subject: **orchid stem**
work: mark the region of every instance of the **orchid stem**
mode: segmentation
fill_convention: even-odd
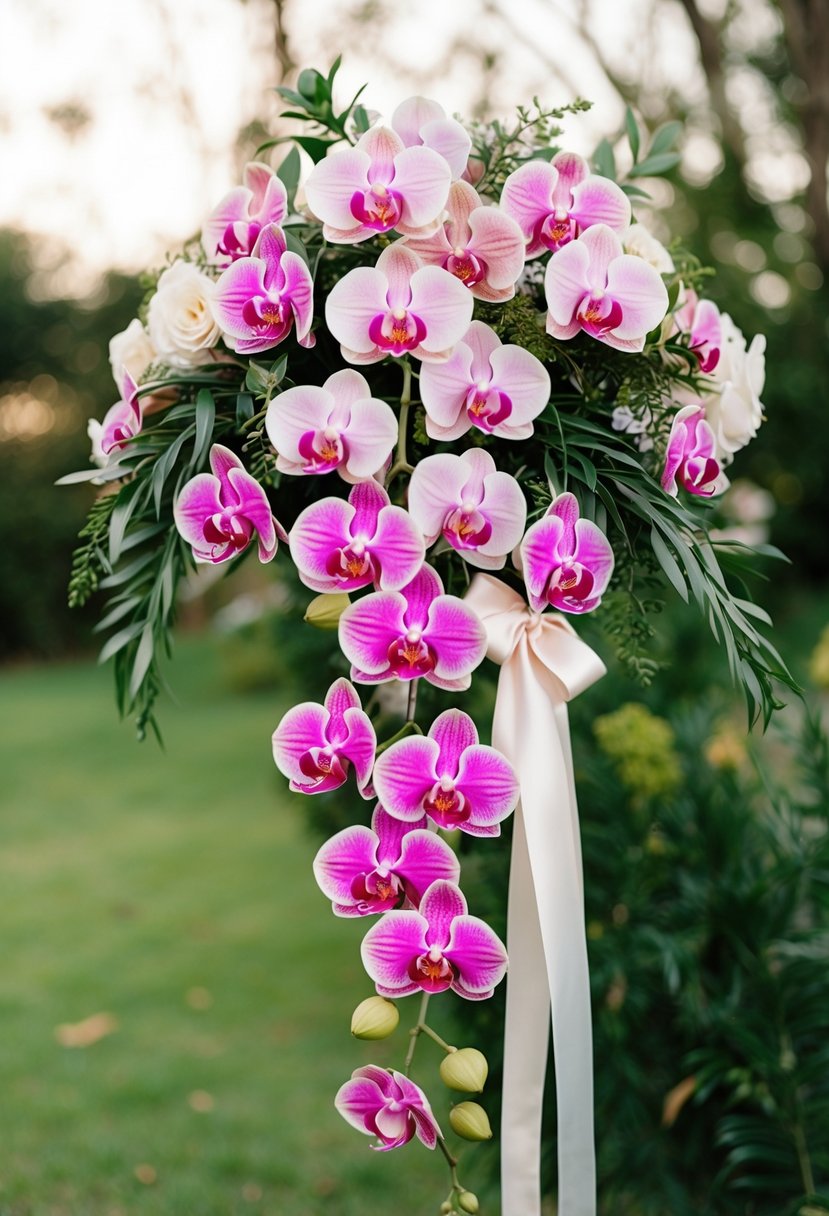
[[[404,1072],[407,1077],[409,1075],[415,1052],[417,1041],[425,1025],[425,1019],[428,1008],[430,994],[427,992],[423,992],[420,1004],[417,1023],[410,1031],[410,1042],[404,1064]]]
[[[414,722],[416,711],[418,693],[419,677],[410,681],[408,692],[408,696],[406,718],[406,723]]]
[[[403,373],[403,385],[400,398],[400,411],[398,429],[398,438],[394,462],[386,478],[386,485],[389,486],[398,473],[403,472],[411,473],[413,469],[408,461],[407,452],[407,431],[409,410],[411,403],[411,390],[412,370],[411,365],[407,360],[402,363]]]
[[[420,1027],[421,1031],[429,1037],[448,1054],[457,1050],[454,1046],[450,1045],[433,1030],[430,1026],[423,1022]]]

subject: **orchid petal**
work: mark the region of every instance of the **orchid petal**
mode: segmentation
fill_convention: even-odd
[[[401,592],[377,592],[363,598],[352,604],[343,612],[339,622],[339,638],[340,646],[347,659],[364,673],[373,676],[382,675],[388,669],[388,649],[392,642],[407,632],[403,619],[407,604]]]
[[[564,492],[556,497],[548,510],[548,514],[557,516],[562,522],[561,542],[557,550],[561,556],[575,554],[576,538],[575,525],[579,518],[579,510],[577,498],[572,493]]]
[[[372,128],[361,136],[356,146],[361,151],[368,155],[371,163],[368,173],[369,182],[377,182],[387,186],[395,175],[395,166],[397,158],[404,150],[405,146],[399,135],[391,127],[380,125]]]
[[[460,759],[460,766],[455,784],[471,805],[470,818],[475,824],[488,826],[499,823],[515,809],[519,795],[519,785],[513,768],[503,755],[493,748],[475,743],[466,749]]]
[[[265,427],[271,443],[280,455],[294,462],[300,462],[299,441],[303,434],[310,430],[324,429],[335,406],[333,395],[324,388],[307,385],[288,389],[273,399],[267,409]]]
[[[288,250],[281,258],[281,266],[284,276],[283,296],[290,303],[294,316],[297,341],[303,344],[310,330],[313,320],[313,280],[306,264],[300,256]]]
[[[411,1115],[415,1122],[417,1136],[427,1148],[434,1149],[437,1143],[437,1139],[441,1134],[440,1128],[435,1119],[430,1105],[425,1095],[417,1086],[401,1073],[395,1071],[393,1075],[399,1086],[404,1100],[407,1104]]]
[[[428,738],[434,741],[438,748],[438,756],[433,768],[436,779],[447,776],[453,779],[457,777],[461,756],[466,749],[478,743],[478,732],[473,720],[464,712],[453,708],[443,712],[435,719],[430,728]]]
[[[614,259],[609,265],[607,271],[607,293],[621,304],[623,312],[622,322],[614,327],[613,335],[620,340],[632,340],[646,335],[662,321],[668,309],[668,297],[666,288],[659,273],[643,259],[632,255],[623,255]]]
[[[412,961],[428,949],[426,935],[429,925],[424,916],[415,911],[392,910],[388,912],[368,931],[361,945],[361,956],[366,972],[383,994],[403,996],[418,990],[420,986],[409,978],[409,967]]]
[[[411,312],[423,320],[427,331],[421,345],[424,352],[431,354],[442,351],[455,345],[467,331],[472,318],[474,299],[460,280],[439,267],[425,266],[415,272],[411,280]]]
[[[250,336],[250,327],[243,315],[243,310],[250,299],[256,296],[264,296],[266,292],[264,279],[266,266],[261,259],[254,257],[244,257],[233,262],[222,274],[216,285],[216,289],[210,300],[212,311],[217,323],[225,334],[237,339],[244,339]]]
[[[424,814],[423,802],[437,778],[436,766],[439,748],[433,739],[421,736],[411,736],[394,744],[377,757],[374,768],[373,781],[375,792],[388,813],[401,820],[412,822],[420,820]]]
[[[441,156],[449,166],[452,179],[460,178],[466,168],[472,144],[470,135],[458,121],[448,117],[433,119],[422,126],[420,132],[423,143]]]
[[[477,993],[490,992],[503,978],[507,970],[508,958],[503,944],[491,928],[479,918],[467,915],[459,915],[453,920],[450,940],[444,948],[444,955],[458,970],[458,980],[466,992]]]
[[[375,481],[370,480],[356,484],[350,492],[348,501],[355,510],[350,534],[355,538],[367,542],[375,536],[381,511],[390,504],[390,499],[385,489]]]
[[[399,873],[398,864],[404,840],[412,830],[412,824],[389,814],[379,801],[372,814],[371,827],[378,838],[377,853],[377,864]],[[425,815],[417,824],[418,828],[424,828],[427,821]]]
[[[560,564],[559,549],[564,532],[564,523],[555,515],[547,515],[531,526],[526,533],[521,545],[521,559],[530,605],[535,612],[541,611],[547,604],[544,594],[553,566]]]
[[[580,240],[569,242],[555,253],[548,264],[545,279],[545,293],[551,319],[559,326],[570,326],[579,303],[590,289],[590,281],[588,275],[590,256],[584,242],[595,229],[589,229]]]
[[[305,184],[305,193],[309,208],[317,218],[329,225],[345,230],[352,230],[359,226],[360,222],[351,211],[351,200],[354,192],[366,190],[371,159],[365,150],[358,147],[335,152],[316,164]]]
[[[467,904],[464,896],[458,885],[442,880],[438,880],[430,885],[421,900],[420,915],[428,924],[425,936],[427,946],[436,946],[444,950],[450,940],[454,919],[467,913]]]
[[[384,1142],[386,1148],[397,1147],[411,1139],[414,1132],[414,1121],[407,1109],[393,1109],[389,1106],[383,1106],[375,1115],[374,1123],[378,1135]]]
[[[536,225],[548,215],[552,209],[553,192],[558,180],[558,171],[549,163],[538,160],[532,160],[518,168],[506,178],[501,196],[500,204],[505,213],[516,221],[521,229],[526,241],[530,242]],[[530,258],[545,250],[541,242],[532,242],[527,252]]]
[[[388,285],[386,275],[376,268],[361,266],[350,271],[335,283],[328,295],[325,307],[326,326],[341,345],[356,352],[368,354],[375,349],[375,344],[369,336],[369,327],[375,316],[385,313],[387,306],[386,296]]]
[[[499,346],[491,352],[490,359],[493,384],[509,396],[513,410],[506,421],[493,427],[493,434],[500,436],[504,432],[511,433],[517,425],[531,422],[544,410],[550,398],[551,385],[549,373],[539,359],[518,345],[509,344]]]
[[[443,585],[439,575],[430,565],[424,564],[413,579],[400,590],[407,604],[404,618],[406,627],[423,629],[426,625],[429,613],[429,607],[436,597],[443,594]]]
[[[456,885],[460,875],[460,864],[451,847],[434,832],[421,829],[407,831],[403,839],[399,859],[395,866],[395,871],[405,882],[408,896],[416,906],[420,904],[426,890],[436,881],[443,880]]]
[[[386,278],[387,286],[383,309],[408,309],[412,301],[411,286],[412,277],[421,267],[420,259],[414,251],[401,241],[397,241],[382,251],[375,268]]]
[[[466,340],[462,340],[457,345],[448,360],[444,362],[425,362],[421,369],[420,392],[424,407],[427,413],[427,428],[431,421],[441,428],[463,427],[457,434],[463,434],[470,426],[464,407],[467,394],[474,381],[474,374],[472,370],[472,351]],[[473,322],[470,330],[481,323]]]
[[[435,674],[438,678],[451,680],[464,677],[479,665],[486,653],[486,633],[476,614],[461,600],[454,596],[442,595],[433,601],[429,611],[428,627],[425,633],[429,644],[433,646],[437,654]]]
[[[581,564],[589,568],[594,580],[592,595],[595,597],[603,594],[610,580],[614,566],[614,557],[612,547],[604,534],[596,524],[586,519],[579,519],[575,526],[576,536],[576,548],[575,555]]]
[[[525,258],[525,245],[522,232],[516,221],[494,207],[481,206],[470,214],[469,225],[472,236],[469,247],[474,254],[484,260],[487,268],[486,283],[496,289],[512,289],[523,269]]]
[[[373,396],[353,403],[349,423],[344,433],[347,437],[348,453],[346,464],[348,472],[358,479],[369,478],[381,467],[392,451],[397,439],[397,421],[391,407],[385,402]]]
[[[397,133],[407,147],[417,146],[422,143],[421,129],[425,124],[445,117],[445,112],[442,106],[437,102],[419,95],[414,95],[399,103],[391,116],[390,125]]]
[[[556,209],[570,210],[574,191],[579,184],[586,179],[590,172],[588,164],[585,159],[576,153],[563,151],[556,154],[551,162],[557,173],[558,177],[551,196],[552,207]]]
[[[335,1108],[348,1123],[359,1131],[372,1136],[376,1134],[373,1125],[375,1115],[384,1105],[385,1097],[376,1082],[372,1079],[360,1077],[355,1073],[354,1078],[346,1082],[339,1090],[334,1101]]]
[[[272,736],[273,756],[276,765],[287,779],[300,783],[307,780],[300,767],[300,758],[311,748],[323,748],[328,744],[325,730],[329,717],[328,711],[320,704],[313,702],[304,702],[289,709],[283,716]]]
[[[442,213],[447,197],[451,180],[451,172],[444,158],[436,152],[426,147],[411,147],[403,150],[394,159],[394,189],[400,192],[403,200],[402,221],[407,227],[422,227],[435,221]]]
[[[425,551],[423,539],[418,526],[411,514],[399,507],[390,505],[380,511],[376,531],[371,548],[380,566],[379,587],[384,590],[398,590],[410,582],[423,562]]]
[[[323,894],[335,904],[347,905],[355,903],[352,893],[352,885],[355,879],[374,870],[378,863],[377,852],[378,840],[374,832],[363,825],[352,825],[339,832],[323,844],[315,856],[313,863],[314,876]]]
[[[217,478],[211,474],[203,473],[195,476],[186,483],[176,498],[173,509],[176,527],[180,534],[191,546],[204,546],[204,523],[210,517],[221,512],[223,508],[219,495],[220,484]]]
[[[310,504],[298,517],[290,533],[289,541],[291,554],[303,583],[318,592],[340,590],[344,581],[328,574],[327,561],[334,550],[348,546],[351,538],[350,525],[354,515],[354,507],[341,499],[329,497]],[[354,580],[356,585],[365,585],[372,581],[370,572],[363,581]]]
[[[365,791],[371,775],[376,749],[376,733],[369,717],[362,709],[356,707],[345,710],[344,719],[347,733],[340,749],[342,754],[353,764],[357,786],[364,798],[370,796]]]
[[[628,197],[616,183],[602,176],[592,175],[574,185],[572,192],[572,204],[569,209],[572,217],[582,229],[598,224],[603,224],[620,233],[629,226],[631,217],[631,206]]]
[[[469,474],[468,469],[460,458],[448,453],[439,453],[425,458],[418,462],[411,476],[408,501],[410,515],[424,535],[428,544],[432,544],[441,533],[447,512],[461,502],[462,491]]]
[[[259,556],[262,563],[272,559],[277,549],[277,527],[264,488],[242,467],[229,470],[228,479],[236,492],[239,504],[239,514],[250,520],[257,532],[259,540]],[[285,535],[280,525],[279,531]]]
[[[503,556],[511,552],[523,535],[526,522],[527,506],[523,493],[516,479],[509,473],[497,471],[485,477],[484,495],[481,510],[492,529],[489,538],[480,547],[480,552],[466,551],[467,558],[473,561],[478,556]]]

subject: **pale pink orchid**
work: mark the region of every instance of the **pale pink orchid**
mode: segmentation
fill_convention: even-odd
[[[688,290],[681,308],[673,315],[677,332],[688,335],[690,351],[698,358],[701,373],[712,373],[719,361],[723,342],[721,316],[719,309],[712,301],[704,299],[700,300],[694,291]]]
[[[484,569],[500,569],[505,563],[506,557],[521,539],[526,521],[526,501],[518,483],[511,474],[496,470],[495,461],[489,452],[481,448],[473,448],[458,456],[447,453],[436,454],[420,461],[412,473],[409,488],[408,504],[410,515],[422,532],[428,546],[441,536],[472,565]]]
[[[412,580],[423,562],[424,544],[418,525],[405,509],[391,504],[388,494],[378,483],[369,480],[354,485],[347,502],[334,496],[313,503],[300,514],[290,533],[291,554],[304,584],[317,592],[351,591],[371,584],[382,590],[397,590]]]
[[[372,593],[347,607],[339,621],[340,648],[352,664],[352,678],[360,683],[375,684],[395,679],[408,680],[423,677],[430,683],[447,690],[460,691],[469,687],[471,673],[483,659],[486,648],[485,631],[475,613],[459,598],[444,594],[441,578],[429,565],[424,565],[414,579],[399,591]]]
[[[699,404],[689,404],[680,409],[674,417],[668,441],[664,470],[660,481],[667,494],[677,497],[679,484],[692,495],[709,497],[725,488],[721,481],[721,469],[716,457],[716,440],[713,430],[706,420],[704,408]]]
[[[459,828],[473,836],[499,836],[501,823],[515,808],[519,795],[519,786],[514,770],[506,758],[494,748],[480,744],[475,724],[468,715],[457,709],[448,709],[435,719],[427,736],[411,736],[393,744],[376,759],[373,780],[375,791],[389,813],[405,821],[418,822],[424,813],[442,828],[449,830]]]
[[[288,250],[283,232],[277,225],[272,224],[262,229],[254,245],[252,255],[233,261],[219,278],[211,302],[214,317],[229,345],[238,353],[251,354],[269,349],[281,343],[294,327],[299,345],[313,347],[315,339],[310,331],[313,318],[313,283],[310,272],[300,256]]]
[[[267,433],[278,454],[277,467],[281,472],[292,474],[325,474],[337,469],[342,478],[351,483],[367,479],[377,473],[388,459],[396,442],[398,427],[394,413],[387,403],[371,396],[371,389],[365,378],[354,369],[344,369],[328,377],[322,387],[306,385],[291,388],[275,397],[268,406],[265,423]]]
[[[500,939],[484,921],[468,914],[466,901],[460,889],[453,883],[439,879],[429,887],[422,898],[419,910],[393,910],[386,913],[366,934],[361,949],[363,963],[379,994],[388,997],[402,997],[418,991],[437,993],[450,989],[470,1001],[488,999],[507,971],[507,953]]]
[[[365,798],[375,754],[376,736],[371,721],[362,708],[359,696],[351,683],[346,678],[339,678],[329,688],[324,703],[304,702],[288,710],[273,733],[272,740],[274,761],[279,769],[289,780],[291,790],[308,794],[324,793],[339,787],[347,780],[349,770],[353,767],[358,788]]]
[[[356,917],[385,912],[402,904],[417,907],[429,886],[440,878],[457,884],[461,866],[451,847],[434,832],[428,830],[425,814],[415,821],[405,822],[388,814],[379,803],[373,812],[371,828],[355,824],[342,830],[326,842],[318,852],[313,864],[314,875],[321,890],[331,901],[335,916]]]
[[[548,605],[562,612],[580,614],[594,610],[598,606],[610,580],[614,566],[613,550],[603,532],[591,521],[579,518],[579,506],[573,493],[563,493],[555,499],[545,515],[529,528],[521,544],[521,561],[531,609],[541,613]]]
[[[473,297],[458,278],[437,266],[425,266],[415,253],[399,241],[383,250],[375,267],[358,267],[350,271],[333,286],[326,301],[325,316],[328,328],[340,343],[343,356],[348,362],[364,364],[376,362],[390,355],[396,357],[411,354],[424,361],[445,359],[469,327],[474,305]]]
[[[642,258],[624,253],[618,236],[605,224],[597,224],[557,252],[546,267],[545,288],[548,307],[547,332],[557,339],[570,339],[582,330],[617,350],[636,352],[643,350],[646,335],[664,319],[668,305],[667,291],[659,273]]]
[[[390,125],[401,138],[406,147],[416,147],[424,145],[441,155],[449,166],[453,180],[460,178],[466,169],[471,146],[471,137],[459,121],[447,116],[443,108],[438,102],[419,96],[413,96],[399,104],[392,115]]]
[[[405,1075],[394,1070],[388,1071],[374,1065],[368,1065],[354,1070],[350,1080],[341,1087],[335,1098],[335,1106],[340,1115],[357,1130],[377,1138],[380,1143],[370,1146],[380,1151],[387,1151],[404,1145],[415,1136],[429,1149],[434,1149],[441,1132],[432,1112],[428,1099],[421,1089]]]
[[[143,422],[143,411],[136,382],[126,368],[122,367],[120,380],[121,398],[106,413],[101,424],[99,443],[102,454],[107,457],[115,450],[124,447],[140,432]]]
[[[281,225],[286,217],[288,209],[286,188],[270,166],[259,162],[249,162],[243,169],[243,184],[234,188],[225,195],[210,214],[203,226],[201,240],[208,262],[222,267],[242,257],[250,256],[262,229],[271,224]]]
[[[524,266],[524,238],[516,222],[496,207],[485,205],[473,187],[464,181],[455,181],[450,189],[446,204],[446,219],[432,236],[407,240],[406,244],[428,264],[440,266],[454,275],[479,299],[490,302],[503,302],[515,295],[515,284]]]
[[[551,161],[531,160],[507,176],[501,196],[501,208],[520,225],[527,244],[526,257],[533,258],[549,250],[558,251],[593,225],[602,224],[617,232],[625,230],[630,223],[631,207],[628,198],[618,185],[605,177],[591,174],[587,162],[577,154],[561,151]]]
[[[335,152],[316,164],[304,186],[310,211],[322,222],[324,239],[338,244],[359,242],[394,229],[403,235],[422,235],[435,229],[444,208],[451,179],[451,171],[444,157],[426,146],[406,147],[400,135],[389,127],[378,126],[363,134],[353,148]]]
[[[211,448],[209,458],[212,473],[199,473],[183,486],[175,501],[173,511],[176,526],[180,534],[191,545],[195,561],[217,564],[231,559],[244,550],[256,534],[260,562],[268,562],[275,556],[279,540],[287,541],[287,534],[273,516],[267,496],[263,488],[245,469],[240,459],[230,449],[215,443]]]

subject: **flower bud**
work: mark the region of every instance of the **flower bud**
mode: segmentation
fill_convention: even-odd
[[[474,1214],[479,1213],[479,1202],[477,1197],[473,1192],[465,1191],[460,1194],[458,1201],[459,1208],[462,1212]]]
[[[455,1133],[465,1139],[472,1141],[482,1141],[491,1139],[493,1134],[488,1117],[485,1111],[479,1104],[472,1102],[463,1102],[451,1108],[449,1116],[450,1125]]]
[[[399,1022],[399,1013],[396,1006],[391,1001],[379,996],[372,996],[362,1001],[354,1010],[351,1021],[351,1032],[354,1037],[365,1040],[378,1040],[386,1038],[394,1032]]]
[[[453,1205],[451,1201],[447,1199],[441,1205],[439,1210],[442,1216],[447,1216],[454,1210]]]
[[[452,1089],[470,1093],[479,1093],[483,1090],[488,1074],[488,1065],[485,1056],[476,1048],[461,1048],[446,1055],[442,1061],[439,1069],[441,1078],[446,1085]]]
[[[349,596],[343,592],[322,593],[310,601],[304,616],[304,621],[322,630],[337,630],[340,617],[350,603]]]

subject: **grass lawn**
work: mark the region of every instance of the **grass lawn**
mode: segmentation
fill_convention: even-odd
[[[379,1210],[413,1216],[435,1213],[449,1183],[444,1161],[415,1143],[394,1154],[376,1154],[333,1110],[332,1096],[354,1067],[369,1061],[399,1066],[405,1047],[402,1031],[385,1044],[356,1044],[347,1032],[352,1007],[371,991],[357,953],[365,925],[336,920],[314,884],[309,865],[316,845],[303,828],[303,799],[289,796],[270,759],[269,736],[284,706],[264,694],[240,696],[222,686],[209,640],[188,640],[180,645],[172,675],[181,704],[162,711],[166,753],[151,742],[140,745],[115,716],[109,671],[82,664],[11,671],[0,675],[3,766],[0,866],[2,966],[0,973],[0,1216],[316,1216],[362,1216]],[[101,1013],[118,1020],[114,1032],[85,1047],[61,1046],[55,1028]],[[448,1108],[436,1079],[436,1048],[424,1041],[416,1073]]]

